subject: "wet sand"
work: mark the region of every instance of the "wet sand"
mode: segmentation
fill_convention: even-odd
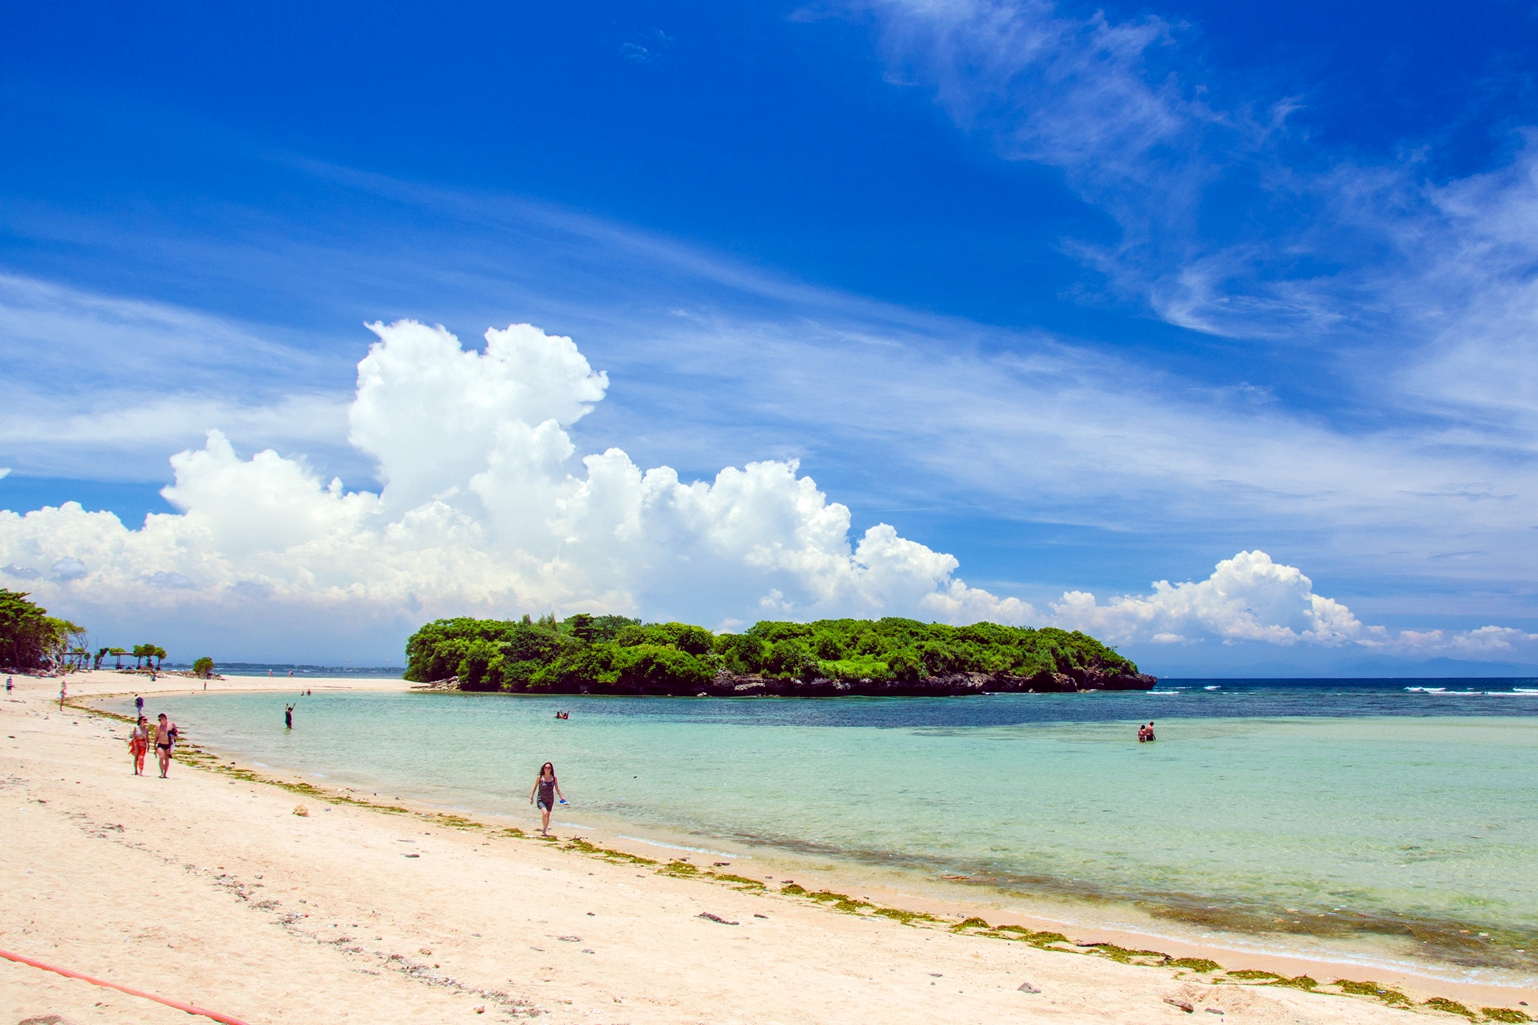
[[[969,915],[1067,933],[1070,941],[1113,943],[1321,981],[1373,978],[1358,967],[1213,950],[1140,936],[1101,934],[961,905],[916,903],[895,892],[846,889],[874,904],[930,913],[945,921],[909,923],[722,880],[683,877],[581,849],[566,836],[549,843],[413,807],[395,813],[253,780],[240,766],[174,763],[169,779],[131,775],[124,723],[57,705],[58,680],[17,677],[18,690],[0,703],[0,879],[0,949],[221,1012],[245,1022],[505,1020],[532,1016],[554,1022],[988,1022],[1025,1015],[1064,1021],[1141,1022],[1199,1017],[1262,1023],[1344,1023],[1404,1020],[1376,998],[1240,983],[1221,972],[1117,963],[1093,948],[1045,949],[950,927]],[[0,1022],[54,1014],[79,1022],[196,1021],[168,1007],[0,960]],[[1421,1004],[1430,997],[1530,1011],[1538,990],[1462,985],[1378,973],[1375,979]],[[155,683],[110,672],[70,676],[70,697],[202,690],[191,679],[163,676]],[[404,689],[403,681],[229,678],[209,690]],[[721,867],[693,854],[690,867],[783,886],[756,862]],[[606,847],[658,859],[657,849],[590,838]],[[1468,1020],[1421,1006],[1415,1012],[1444,1021]],[[809,891],[825,881],[797,877]]]

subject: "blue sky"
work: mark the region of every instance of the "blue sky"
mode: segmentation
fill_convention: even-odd
[[[419,7],[272,4],[251,12],[192,5],[89,5],[16,11],[0,48],[0,345],[8,368],[0,380],[0,507],[23,512],[74,500],[138,528],[147,512],[168,513],[169,457],[222,430],[242,459],[268,447],[353,490],[380,490],[379,461],[347,439],[357,366],[375,340],[365,321],[441,323],[471,347],[487,327],[526,322],[570,338],[610,383],[601,403],[563,426],[581,453],[621,446],[640,467],[673,466],[686,482],[758,460],[791,460],[850,515],[852,538],[878,523],[955,560],[968,585],[1046,608],[1066,591],[1146,596],[1152,580],[1201,581],[1237,552],[1261,550],[1388,634],[1508,629],[1499,644],[1269,642],[1219,631],[1128,635],[1122,647],[1153,671],[1333,671],[1369,660],[1411,666],[1433,656],[1538,663],[1534,488],[1538,11],[1533,4],[1095,6],[1005,3],[461,6],[450,14]],[[229,624],[96,608],[35,556],[34,590],[113,629],[212,630]],[[380,658],[396,652],[410,609],[295,644],[312,657]],[[641,587],[629,611],[725,621],[747,613],[690,606]],[[220,656],[282,655],[249,637]]]

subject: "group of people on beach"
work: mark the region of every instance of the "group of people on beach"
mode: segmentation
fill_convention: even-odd
[[[1154,723],[1151,721],[1145,725],[1140,725],[1137,732],[1137,738],[1139,743],[1153,742],[1156,739],[1154,731]]]
[[[179,737],[179,730],[176,724],[170,721],[166,713],[159,713],[156,724],[153,728],[153,741],[156,752],[161,778],[168,778],[168,771],[175,745]],[[136,695],[135,704],[137,717],[129,742],[134,771],[134,775],[143,775],[145,757],[151,740],[151,728],[143,712],[144,698]]]
[[[548,835],[551,814],[557,804],[564,805],[568,802],[562,793],[552,762],[547,761],[542,765],[530,794],[530,802],[538,808],[542,815],[541,835]],[[166,713],[160,713],[153,729],[153,741],[156,751],[161,778],[166,778],[179,733],[177,725],[169,719]],[[144,698],[136,694],[135,703],[137,718],[130,739],[130,748],[135,775],[143,775],[144,763],[151,739],[151,728],[144,713]],[[285,728],[292,730],[294,703],[285,706]],[[569,717],[569,713],[556,713],[561,718]]]

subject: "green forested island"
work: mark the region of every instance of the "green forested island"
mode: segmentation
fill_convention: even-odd
[[[703,627],[679,623],[646,624],[627,617],[577,614],[558,622],[554,616],[518,620],[439,619],[420,628],[406,643],[407,680],[472,691],[694,695],[953,694],[992,691],[1069,691],[1085,689],[1149,689],[1156,679],[1139,673],[1135,665],[1087,634],[1051,628],[1031,629],[984,623],[958,627],[899,618],[822,620],[809,623],[765,621],[737,634],[714,634]]]

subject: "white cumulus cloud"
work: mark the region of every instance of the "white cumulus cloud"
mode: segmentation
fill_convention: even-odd
[[[525,324],[487,332],[485,351],[468,351],[444,328],[405,321],[370,325],[379,339],[359,365],[356,397],[349,412],[351,444],[377,461],[381,492],[347,491],[340,480],[322,481],[303,460],[265,450],[243,459],[221,431],[209,430],[205,446],[170,458],[176,480],[162,492],[180,513],[149,516],[142,529],[129,530],[109,513],[87,513],[78,504],[0,515],[0,572],[31,582],[48,599],[105,606],[136,603],[198,612],[278,604],[355,616],[409,609],[421,617],[440,614],[605,611],[752,620],[769,607],[786,616],[911,614],[956,621],[986,619],[1020,623],[1036,617],[1030,605],[969,587],[954,575],[958,563],[879,524],[851,540],[849,508],[829,500],[793,461],[766,461],[722,469],[711,482],[683,482],[669,466],[642,470],[618,447],[580,459],[566,429],[602,401],[608,383],[570,341]]]
[[[1334,647],[1353,645],[1394,654],[1461,654],[1475,657],[1511,653],[1538,640],[1538,635],[1506,627],[1488,626],[1466,631],[1401,631],[1393,633],[1383,627],[1363,624],[1342,602],[1314,593],[1311,579],[1295,567],[1279,564],[1263,551],[1245,551],[1218,563],[1208,579],[1174,584],[1157,580],[1148,595],[1114,597],[1102,606],[1092,593],[1071,590],[1050,605],[1052,626],[1086,631],[1110,643],[1183,644],[1211,639],[1229,645],[1248,641],[1287,646],[1304,643]]]
[[[351,445],[377,463],[380,491],[347,490],[340,479],[325,479],[303,460],[267,449],[244,458],[220,430],[208,430],[205,445],[170,457],[175,480],[161,492],[180,512],[148,515],[141,529],[129,529],[109,512],[86,512],[78,503],[0,515],[0,583],[36,592],[54,611],[84,622],[181,624],[173,629],[232,637],[249,647],[254,637],[371,635],[392,647],[414,625],[434,616],[614,612],[734,627],[763,618],[899,615],[955,623],[989,621],[1081,629],[1112,643],[1191,644],[1207,640],[1454,653],[1487,657],[1511,652],[1538,639],[1509,627],[1400,633],[1362,624],[1344,604],[1314,593],[1309,577],[1259,551],[1238,553],[1201,582],[1155,582],[1151,594],[1099,600],[1085,591],[1069,591],[1045,610],[965,584],[956,558],[902,537],[886,523],[852,537],[850,510],[828,498],[793,460],[765,460],[720,470],[711,481],[685,481],[669,466],[642,469],[619,447],[581,457],[567,430],[603,400],[608,383],[571,341],[524,324],[486,332],[485,351],[467,350],[444,328],[402,321],[370,325],[378,339],[358,366],[356,394],[348,412]]]

